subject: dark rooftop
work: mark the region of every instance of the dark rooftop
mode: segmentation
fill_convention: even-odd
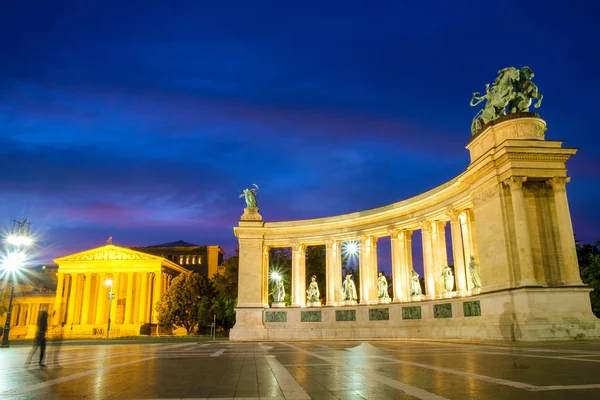
[[[163,244],[147,246],[147,248],[153,248],[174,247],[201,247],[201,246],[187,242],[180,240],[181,241],[172,242]]]

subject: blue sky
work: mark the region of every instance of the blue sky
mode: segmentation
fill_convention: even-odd
[[[567,165],[572,179],[568,191],[575,233],[584,243],[599,240],[600,153],[595,122],[600,65],[597,47],[600,31],[596,20],[600,6],[590,1],[540,2],[419,2],[408,5],[395,1],[259,2],[119,2],[97,1],[65,2],[8,1],[0,14],[0,188],[0,223],[8,228],[12,219],[28,216],[40,236],[40,261],[104,244],[110,235],[119,246],[140,246],[180,240],[201,244],[219,244],[231,255],[237,245],[232,231],[244,209],[241,191],[255,182],[260,186],[258,201],[264,220],[273,221],[322,217],[373,208],[411,197],[441,184],[462,172],[470,160],[465,146],[470,138],[470,122],[477,110],[468,106],[471,94],[493,80],[502,67],[530,65],[544,99],[539,112],[548,124],[547,139],[564,141],[564,146],[581,149]],[[379,265],[389,264],[389,251],[384,250]]]

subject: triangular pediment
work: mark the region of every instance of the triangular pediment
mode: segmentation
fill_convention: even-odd
[[[127,260],[162,260],[162,257],[160,257],[113,245],[106,245],[101,247],[70,255],[55,259],[54,262],[58,264],[66,262],[114,261]]]

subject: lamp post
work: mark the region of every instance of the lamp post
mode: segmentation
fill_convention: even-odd
[[[4,271],[4,275],[11,280],[11,289],[2,340],[0,347],[5,348],[10,347],[9,338],[11,317],[12,315],[12,304],[14,293],[14,288],[16,275],[24,265],[26,258],[26,253],[21,249],[31,246],[33,242],[30,231],[30,223],[26,218],[21,221],[14,221],[11,233],[6,237],[7,249],[7,253],[3,257],[1,266]]]
[[[109,339],[109,335],[111,324],[111,315],[112,301],[114,297],[113,288],[113,283],[112,279],[108,279],[104,282],[106,286],[110,286],[110,290],[108,294],[109,305],[108,310],[108,315],[107,330],[106,339]]]

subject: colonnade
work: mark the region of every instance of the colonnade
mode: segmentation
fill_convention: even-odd
[[[360,272],[359,299],[361,304],[378,304],[377,287],[378,261],[377,255],[378,235],[361,235],[345,239],[330,239],[325,241],[326,253],[326,278],[325,283],[326,305],[333,306],[343,304],[340,289],[342,285],[342,249],[345,242],[356,241],[360,242],[359,253]],[[441,277],[444,266],[448,265],[446,234],[447,220],[425,220],[420,223],[422,238],[422,249],[424,265],[425,294],[422,298],[432,299],[440,297],[444,291]],[[477,246],[474,240],[474,218],[472,209],[448,211],[446,215],[449,219],[452,238],[452,246],[457,295],[464,296],[470,294],[472,287],[468,268],[470,257],[478,258]],[[413,230],[395,228],[391,228],[387,231],[391,239],[392,281],[393,302],[401,302],[419,300],[410,295],[410,280],[413,267],[412,240]],[[292,246],[291,307],[306,307],[306,243],[294,243]],[[269,250],[276,245],[264,245],[262,265],[263,283],[263,305],[268,303],[268,282]],[[311,241],[309,245],[319,245]]]
[[[115,293],[110,313],[110,317],[113,324],[132,324],[157,323],[157,316],[154,310],[156,303],[162,295],[171,285],[174,275],[166,272],[144,272],[111,272],[57,273],[57,293],[54,306],[55,312],[52,321],[55,326],[64,323],[68,325],[98,325],[105,324],[108,320],[108,312],[110,287],[105,283],[107,279],[112,280],[112,292]]]

